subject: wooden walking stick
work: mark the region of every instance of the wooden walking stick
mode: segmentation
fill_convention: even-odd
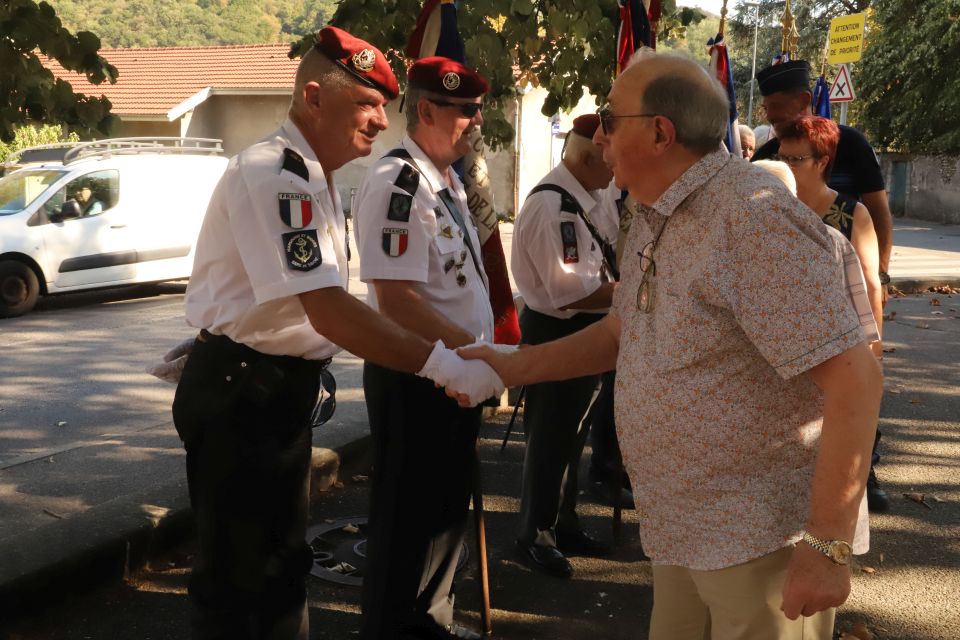
[[[475,462],[473,497],[474,518],[478,560],[480,574],[482,605],[480,613],[482,630],[485,636],[492,636],[492,629],[489,584],[485,534],[485,525],[481,476],[481,464],[478,439]]]

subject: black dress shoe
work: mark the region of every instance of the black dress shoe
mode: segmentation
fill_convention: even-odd
[[[885,512],[889,510],[890,503],[888,494],[880,487],[874,471],[874,468],[871,466],[867,482],[866,489],[868,508],[869,512]]]
[[[592,557],[603,557],[611,555],[613,549],[608,545],[593,538],[580,529],[566,530],[561,530],[558,526],[557,531],[557,538],[558,548],[564,553],[571,555],[576,555]]]
[[[572,575],[573,570],[568,560],[556,547],[536,544],[525,544],[518,540],[517,547],[519,551],[531,566],[555,577],[568,578]]]

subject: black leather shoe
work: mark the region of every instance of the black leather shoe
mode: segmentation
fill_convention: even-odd
[[[888,494],[879,485],[873,466],[871,466],[867,482],[866,489],[868,508],[869,512],[888,512],[890,503]]]
[[[519,551],[532,567],[553,576],[563,578],[569,578],[573,572],[572,567],[567,559],[556,547],[536,544],[525,544],[517,540],[517,547]]]
[[[594,557],[603,557],[611,555],[612,549],[610,546],[590,536],[580,529],[575,529],[570,531],[562,530],[558,526],[557,531],[557,539],[558,547],[564,554]]]

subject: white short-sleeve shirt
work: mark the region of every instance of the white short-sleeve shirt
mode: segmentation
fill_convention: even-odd
[[[371,283],[376,280],[403,280],[415,282],[418,292],[433,308],[479,339],[493,341],[493,319],[477,230],[470,215],[463,185],[452,170],[448,170],[449,183],[422,150],[408,135],[401,140],[401,146],[410,156],[409,160],[393,157],[383,157],[370,168],[357,194],[353,208],[354,228],[360,259],[360,279],[368,284],[368,303],[378,309],[375,289]],[[451,202],[455,205],[464,224],[461,229],[449,207]],[[476,263],[466,242],[468,236],[476,255]]]
[[[346,287],[348,276],[345,223],[337,190],[296,125],[288,119],[279,129],[232,158],[211,199],[197,243],[192,276],[186,292],[186,317],[189,325],[223,335],[263,353],[317,359],[330,357],[341,349],[313,329],[296,294],[328,287]]]
[[[542,191],[527,196],[515,223],[511,256],[511,269],[518,289],[524,300],[525,305],[538,312],[562,319],[569,318],[582,311],[561,308],[589,296],[605,282],[602,250],[577,212],[564,210],[561,195],[554,191]],[[588,192],[561,162],[537,184],[554,184],[566,190],[577,202],[604,240],[615,244],[618,225],[615,204],[602,198],[598,191]],[[607,313],[606,308],[582,312]]]

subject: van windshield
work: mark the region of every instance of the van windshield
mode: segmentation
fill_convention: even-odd
[[[0,179],[0,216],[16,213],[27,207],[51,185],[64,175],[63,171],[48,170],[28,171],[14,172]]]

